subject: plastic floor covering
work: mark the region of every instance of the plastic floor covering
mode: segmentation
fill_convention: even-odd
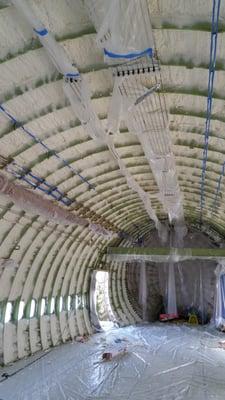
[[[1,370],[1,374],[5,371],[9,373],[9,377],[0,383],[0,400],[89,400],[94,399],[103,400],[147,400],[179,400],[183,399],[198,400],[225,400],[225,349],[219,347],[219,342],[225,339],[225,334],[220,333],[209,327],[191,327],[156,323],[158,324],[153,324],[115,329],[92,336],[87,343],[71,343],[59,346],[44,354],[38,359],[31,358],[16,363],[11,367]],[[126,345],[127,353],[119,356],[110,361],[101,362],[102,353],[108,349],[123,348]]]

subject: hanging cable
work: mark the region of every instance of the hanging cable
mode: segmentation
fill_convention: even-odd
[[[213,98],[213,92],[216,62],[216,61],[218,30],[221,0],[213,0],[212,19],[211,39],[210,50],[210,58],[209,69],[208,86],[207,107],[205,127],[204,138],[204,146],[202,162],[201,184],[200,205],[200,222],[202,222],[203,213],[203,209],[205,204],[205,185],[206,171],[206,167],[208,156],[208,150],[210,130],[211,118]]]

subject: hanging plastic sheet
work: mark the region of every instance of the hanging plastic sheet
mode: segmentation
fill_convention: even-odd
[[[158,269],[161,281],[161,295],[163,296],[166,312],[171,313],[178,314],[188,320],[190,315],[196,315],[199,323],[208,323],[213,316],[214,304],[215,300],[214,296],[215,290],[215,283],[214,272],[216,267],[216,263],[208,263],[204,266],[203,262],[198,260],[194,264],[190,261],[182,262],[183,263],[173,264],[172,274],[170,274],[170,265],[162,271],[160,267]]]
[[[172,314],[177,315],[177,311],[176,292],[175,274],[175,270],[174,264],[175,263],[171,262],[169,264],[167,277],[168,275],[167,284],[167,314]]]
[[[129,131],[137,135],[144,151],[145,155],[148,160],[159,189],[159,193],[158,197],[162,204],[165,212],[168,213],[169,220],[179,222],[179,226],[183,225],[183,229],[180,233],[185,234],[186,232],[184,220],[183,203],[181,194],[176,175],[176,169],[174,156],[172,152],[172,146],[170,136],[168,130],[168,120],[164,96],[156,92],[161,86],[160,79],[160,75],[156,72],[152,74],[146,73],[141,61],[136,68],[138,73],[131,74],[125,73],[124,76],[116,76],[115,78],[113,94],[109,111],[108,124],[108,131],[115,132],[119,131],[120,122],[123,118],[129,130]]]
[[[90,289],[90,296],[89,294],[90,302],[90,317],[91,323],[93,327],[96,332],[101,330],[101,326],[100,325],[98,316],[97,312],[96,301],[96,279],[97,271],[93,271],[91,278]]]
[[[205,265],[202,261],[198,260],[193,263],[190,261],[174,264],[167,264],[161,263],[156,265],[146,262],[146,273],[147,291],[146,295],[147,299],[147,320],[154,321],[159,319],[160,314],[178,315],[188,321],[191,314],[196,316],[199,324],[204,324],[209,322],[212,318],[214,314],[214,305],[216,301],[215,293],[216,283],[215,271],[216,267],[216,262],[207,262]],[[134,263],[127,266],[126,277],[129,284],[129,294],[138,301],[140,305],[140,288],[142,284],[141,279],[141,262],[136,265]],[[136,297],[139,289],[139,298]],[[134,274],[137,270],[138,275]]]
[[[140,268],[139,290],[139,303],[142,307],[142,318],[145,322],[147,315],[147,281],[146,270],[146,266],[145,262],[142,262]]]
[[[225,331],[225,260],[218,265],[218,266],[215,272],[216,274],[216,298],[215,317],[215,322],[218,329]]]
[[[139,195],[149,216],[155,223],[156,228],[158,232],[158,234],[162,242],[165,242],[167,238],[167,230],[166,226],[161,223],[158,218],[151,204],[151,202],[148,194],[143,190],[130,173],[126,167],[124,161],[121,159],[117,150],[115,147],[113,140],[109,135],[107,135],[106,140],[106,142],[111,153],[118,163],[120,170],[125,178],[129,187]]]
[[[65,93],[71,104],[73,111],[79,120],[80,120],[83,127],[91,138],[100,142],[101,143],[105,143],[105,133],[100,121],[93,109],[91,103],[91,99],[89,89],[84,77],[75,80],[66,77],[63,88]]]
[[[90,137],[98,141],[107,145],[113,156],[117,161],[121,171],[127,180],[128,184],[140,197],[150,218],[154,220],[156,227],[159,231],[159,236],[164,238],[166,236],[165,229],[159,221],[154,210],[153,209],[149,197],[141,188],[129,173],[124,163],[120,158],[118,153],[115,148],[114,144],[110,140],[105,133],[100,121],[91,104],[91,100],[89,90],[85,80],[79,73],[77,69],[72,65],[63,48],[54,38],[51,34],[35,16],[32,9],[26,0],[12,0],[12,2],[17,9],[22,13],[38,36],[42,44],[46,49],[56,68],[63,74],[65,79],[64,84],[64,91],[70,102],[75,114]],[[125,2],[129,11],[133,1],[128,4],[127,1],[121,3],[117,0],[115,0],[115,11],[118,19],[120,11],[124,10]],[[103,4],[101,3],[99,10],[102,10]],[[110,11],[112,3],[110,3]],[[107,1],[107,7],[109,4]]]
[[[84,0],[97,31],[97,43],[104,52],[106,62],[119,64],[118,63],[123,62],[146,55],[152,57],[154,44],[147,0],[107,0],[103,1],[99,0]]]
[[[73,66],[68,58],[66,53],[63,47],[59,44],[57,42],[53,36],[43,24],[36,18],[30,5],[27,0],[11,0],[11,3],[19,10],[29,23],[33,29],[34,32],[38,37],[44,48],[46,48],[51,59],[58,71],[65,75],[73,77],[79,76],[78,70]]]

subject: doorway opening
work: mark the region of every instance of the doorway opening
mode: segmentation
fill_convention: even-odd
[[[91,320],[92,324],[97,331],[110,329],[114,326],[115,320],[112,310],[110,302],[109,293],[109,273],[105,271],[94,271],[92,275],[90,291],[90,304]]]

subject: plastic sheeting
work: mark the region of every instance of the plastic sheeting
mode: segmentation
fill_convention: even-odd
[[[91,99],[89,89],[84,77],[80,78],[81,79],[71,81],[68,77],[67,79],[66,77],[63,88],[65,93],[69,100],[71,104],[73,111],[78,119],[80,120],[83,127],[91,138],[100,142],[101,143],[105,141],[105,133],[100,121],[93,109],[91,103]]]
[[[84,77],[80,80],[72,82],[67,78],[64,84],[64,89],[65,93],[69,99],[75,115],[79,118],[84,128],[93,139],[105,144],[108,148],[112,156],[118,164],[122,174],[125,178],[129,187],[140,197],[149,216],[155,223],[155,225],[163,242],[166,240],[167,234],[165,227],[160,223],[154,210],[152,207],[149,196],[140,186],[129,172],[115,147],[113,140],[110,136],[105,133],[96,114],[94,112],[91,105],[90,94],[87,85],[84,80]]]
[[[190,314],[194,314],[197,316],[199,323],[207,323],[213,317],[215,300],[216,286],[216,282],[214,274],[216,267],[216,263],[207,263],[206,265],[201,261],[197,261],[193,264],[190,260],[184,263],[175,264],[172,273],[172,278],[169,270],[164,267],[166,266],[158,266],[158,270],[160,281],[160,294],[163,296],[165,308],[168,313],[177,313],[185,318],[189,318]],[[171,284],[171,279],[173,280]]]
[[[225,336],[211,328],[179,326],[164,324],[152,324],[143,326],[114,329],[107,333],[94,335],[88,342],[67,344],[54,349],[43,357],[24,369],[23,368],[33,360],[26,360],[4,370],[10,374],[21,368],[22,370],[0,383],[1,398],[5,400],[105,400],[149,400],[224,400],[225,386],[225,350],[219,347],[219,343]],[[127,347],[127,353],[108,362],[101,362],[102,354],[110,348],[118,349],[122,347]]]
[[[155,93],[162,85],[158,62],[153,62],[154,52],[153,54],[154,42],[147,0],[84,0],[97,31],[97,43],[104,51],[106,62],[118,65],[114,72],[115,78],[113,93],[108,118],[108,132],[119,132],[120,119],[124,120],[129,130],[137,135],[150,165],[159,189],[158,197],[163,206],[164,210],[168,214],[170,222],[175,221],[179,227],[179,233],[184,236],[186,232],[184,220],[183,201],[176,175],[175,161],[172,151],[172,146],[169,133],[167,112],[164,95]],[[139,63],[132,66],[132,74],[130,70],[130,63],[133,59]],[[121,77],[119,64],[123,64],[124,70]]]
[[[97,45],[104,50],[105,58],[108,63],[114,63],[123,62],[134,58],[144,54],[152,55],[154,43],[149,15],[148,5],[146,0],[84,0],[97,31]]]
[[[63,48],[54,38],[51,34],[36,17],[30,5],[26,0],[12,0],[12,4],[22,13],[35,32],[38,36],[43,46],[44,46],[57,69],[63,74],[65,79],[64,86],[64,91],[70,102],[75,114],[90,137],[98,141],[107,145],[111,153],[116,160],[123,175],[126,179],[129,187],[137,193],[141,199],[147,212],[150,217],[154,221],[159,232],[159,235],[164,242],[166,235],[165,229],[158,219],[155,212],[152,207],[150,199],[147,193],[142,190],[142,189],[128,171],[124,163],[120,158],[118,153],[115,148],[114,144],[106,134],[97,115],[93,109],[91,102],[90,93],[85,79],[81,77],[78,71],[72,64],[68,58],[66,53]],[[131,6],[126,3],[128,8]],[[106,6],[110,6],[108,2]]]
[[[217,327],[222,330],[225,331],[225,260],[218,265],[218,266],[215,272],[216,274],[216,298],[215,317],[215,322]]]
[[[139,290],[139,303],[142,307],[142,318],[145,322],[147,316],[146,311],[147,313],[147,285],[146,268],[146,264],[143,262],[142,261],[140,268]]]
[[[49,54],[51,59],[58,71],[64,75],[75,77],[73,76],[79,76],[78,70],[72,64],[68,58],[66,53],[63,47],[59,44],[57,42],[54,37],[45,27],[35,16],[31,7],[27,0],[11,0],[11,2],[27,20],[33,29],[33,30],[38,36],[41,43],[45,47]]]
[[[133,74],[124,74],[124,76],[115,76],[114,89],[109,112],[108,125],[108,131],[115,132],[119,131],[120,120],[124,120],[130,132],[136,134],[141,144],[154,176],[159,189],[159,193],[158,197],[169,217],[169,221],[175,221],[179,226],[179,234],[184,236],[186,232],[184,221],[183,204],[182,198],[176,175],[176,168],[174,156],[172,152],[172,145],[168,127],[168,119],[164,95],[156,92],[161,86],[161,78],[159,72],[147,73],[141,60],[136,68],[140,72]]]
[[[176,293],[175,273],[174,265],[173,261],[169,263],[167,278],[167,313],[170,314],[177,314],[177,310]]]

